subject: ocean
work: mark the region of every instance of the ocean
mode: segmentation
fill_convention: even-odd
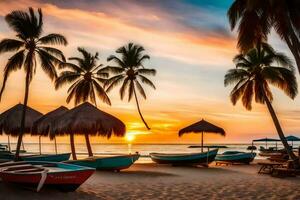
[[[152,152],[169,153],[190,153],[201,152],[201,148],[187,148],[190,146],[199,144],[92,144],[92,148],[95,156],[100,155],[110,155],[131,153],[140,152],[141,156],[137,163],[143,163],[152,162],[148,154]],[[228,148],[220,148],[218,153],[222,153],[225,151],[248,151],[247,147],[252,144],[208,144],[211,145],[223,145]],[[83,158],[87,156],[87,152],[85,143],[76,143],[76,152],[79,158],[81,157]],[[29,153],[39,153],[39,143],[25,143],[24,146],[25,150]],[[55,148],[54,143],[42,143],[42,154],[55,153]],[[66,143],[57,143],[58,153],[70,152],[70,145]],[[254,145],[258,148],[261,146],[265,146],[265,143],[258,143]],[[294,141],[294,148],[299,147],[300,143]],[[256,159],[263,159],[258,154],[258,150],[255,151],[257,154]],[[12,143],[11,146],[14,151],[16,143]],[[268,143],[268,147],[275,146],[275,144]],[[278,144],[278,148],[282,148],[282,145]],[[207,148],[203,149],[207,151]]]

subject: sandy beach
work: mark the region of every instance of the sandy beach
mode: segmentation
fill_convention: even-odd
[[[257,174],[259,166],[255,164],[249,165],[217,166],[213,163],[209,168],[183,167],[162,166],[149,163],[150,164],[135,164],[130,169],[119,172],[108,172],[98,171],[84,184],[75,192],[71,193],[64,193],[54,190],[45,188],[39,194],[25,189],[11,187],[2,183],[0,185],[1,200],[13,200],[20,199],[25,200],[68,199],[81,200],[104,199],[110,200],[117,199],[300,199],[300,190],[299,186],[300,182],[300,178],[286,178],[282,179],[270,177],[271,176]]]

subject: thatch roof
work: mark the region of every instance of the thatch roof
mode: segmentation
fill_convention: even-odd
[[[24,106],[23,104],[18,104],[14,106],[1,114],[0,115],[0,133],[2,134],[3,132],[9,135],[16,136],[20,135],[20,130],[22,114]],[[34,122],[42,116],[42,113],[39,112],[27,106],[26,114],[25,127],[25,133],[30,133]]]
[[[32,135],[47,136],[49,135],[50,126],[53,121],[69,110],[69,109],[63,106],[60,107],[50,112],[49,112],[41,117],[36,121],[34,122],[32,130]]]
[[[187,127],[180,130],[179,132],[179,136],[181,136],[186,133],[204,133],[202,132],[211,133],[215,133],[220,134],[224,136],[225,136],[225,131],[221,128],[206,121],[202,119],[202,120],[191,125]]]
[[[58,135],[62,135],[77,134],[84,135],[84,134],[105,136],[109,139],[113,134],[116,136],[124,136],[126,131],[125,125],[122,121],[115,117],[107,113],[100,110],[91,104],[86,102],[70,110],[63,114],[59,117],[51,124],[50,133],[50,137],[52,138]]]
[[[288,141],[300,141],[300,138],[295,136],[289,135],[291,136],[287,136],[286,139]]]

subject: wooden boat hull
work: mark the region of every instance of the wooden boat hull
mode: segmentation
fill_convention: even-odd
[[[64,153],[62,154],[54,154],[42,155],[26,156],[22,156],[21,159],[25,161],[38,161],[55,162],[62,162],[68,160],[69,160],[71,153]]]
[[[60,162],[64,161],[69,160],[71,154],[69,153],[63,153],[61,154],[45,154],[39,155],[35,154],[29,155],[21,155],[20,157],[22,161],[37,161],[54,162]],[[2,159],[13,160],[15,155],[16,154],[14,154],[10,152],[5,152],[1,153],[0,154],[0,159]]]
[[[91,168],[84,167],[78,166],[74,166],[67,164],[51,162],[21,162],[23,163],[34,164],[34,165],[38,164],[39,165],[50,166],[54,164],[58,166],[63,166],[65,170],[59,171],[51,171],[47,172],[46,178],[43,185],[49,187],[53,187],[58,189],[62,191],[74,191],[82,184],[93,174],[95,170]],[[8,183],[19,184],[26,187],[31,187],[36,188],[40,182],[42,176],[40,172],[23,173],[18,171],[11,173],[8,169],[7,173],[5,170],[0,171],[0,177],[2,181]],[[44,167],[48,169],[50,167]],[[11,168],[15,166],[11,166]]]
[[[129,168],[135,161],[139,159],[140,155],[138,154],[131,154],[127,155],[123,155],[106,157],[93,157],[85,159],[79,160],[66,161],[66,163],[94,168],[98,170],[110,170],[114,171],[114,170],[118,171],[120,170]]]
[[[207,165],[214,161],[218,151],[218,149],[217,149],[202,153],[184,154],[173,154],[175,155],[170,154],[150,153],[150,156],[153,161],[159,164],[163,164],[182,165]]]
[[[216,156],[215,161],[218,162],[226,162],[231,163],[244,164],[248,164],[253,161],[256,155],[256,153],[251,153],[237,152],[239,153],[231,154],[220,154]]]

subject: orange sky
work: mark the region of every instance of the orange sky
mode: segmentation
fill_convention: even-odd
[[[237,52],[235,34],[229,32],[226,16],[227,7],[213,9],[213,6],[193,5],[174,3],[174,10],[157,2],[150,5],[144,5],[145,2],[133,3],[136,1],[119,1],[119,6],[108,1],[97,1],[93,7],[84,1],[65,5],[64,2],[53,0],[18,0],[14,1],[0,0],[0,39],[14,36],[2,17],[13,9],[25,9],[29,6],[42,7],[44,15],[44,34],[54,32],[64,34],[69,42],[69,46],[61,48],[64,52],[66,57],[77,56],[76,49],[80,45],[93,52],[100,51],[100,62],[107,64],[106,59],[114,50],[130,41],[138,43],[144,46],[151,59],[145,66],[157,69],[157,76],[151,78],[158,89],[154,90],[146,86],[147,100],[140,99],[142,111],[146,120],[152,128],[148,132],[141,122],[134,102],[121,101],[117,89],[108,94],[113,102],[111,107],[104,104],[98,100],[99,108],[120,118],[126,125],[129,133],[135,135],[134,143],[198,143],[201,135],[193,134],[178,138],[177,133],[179,129],[204,118],[224,128],[227,133],[226,137],[207,135],[205,138],[207,142],[214,143],[247,142],[259,137],[276,137],[276,133],[266,108],[262,105],[254,104],[252,112],[247,111],[239,104],[233,107],[228,97],[231,88],[224,88],[223,81],[225,72],[233,66],[232,59]],[[62,105],[72,108],[74,103],[66,104],[67,87],[55,91],[53,84],[42,71],[38,70],[30,87],[29,105],[34,108],[44,113],[52,110]],[[274,106],[287,134],[297,134],[300,130],[299,105],[299,96],[293,101],[274,88],[275,94]],[[1,112],[18,103],[23,101],[25,76],[22,70],[11,75],[8,81],[7,87],[0,105]],[[271,42],[274,47],[290,55],[286,46],[272,33]],[[108,141],[104,138],[93,138],[92,142],[126,142],[121,138],[113,138]],[[10,54],[0,54],[1,81],[2,83],[2,70]],[[26,137],[25,141],[37,141],[36,137],[32,139]],[[65,142],[68,138],[60,138],[59,141]],[[2,135],[0,142],[7,140]],[[77,141],[81,142],[82,138],[78,136]],[[190,12],[183,12],[188,8]]]

